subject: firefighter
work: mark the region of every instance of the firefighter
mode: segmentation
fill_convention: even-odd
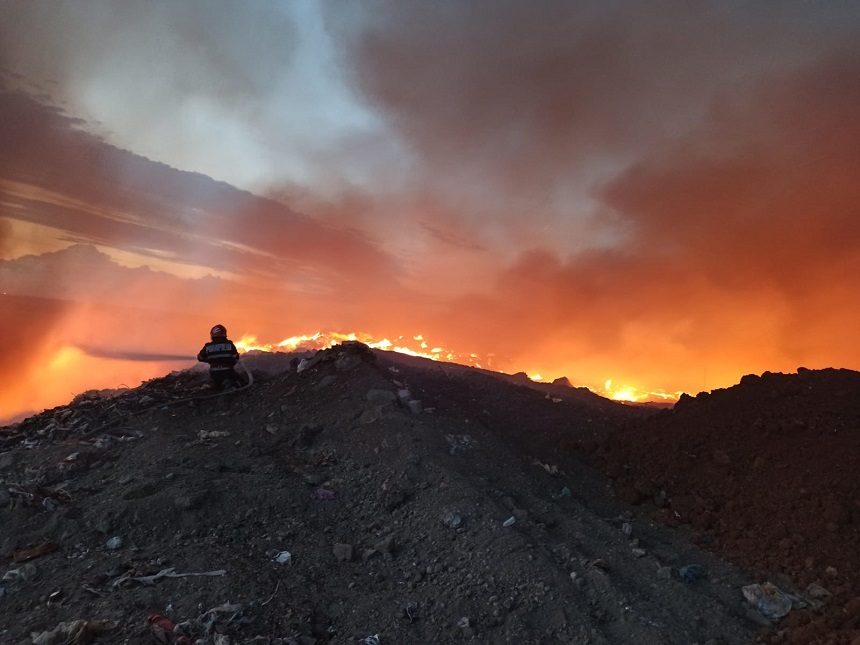
[[[211,341],[205,344],[197,356],[198,361],[208,363],[211,377],[218,390],[240,388],[245,385],[243,378],[235,371],[234,367],[239,360],[240,356],[234,343],[227,338],[227,329],[222,325],[215,325],[210,332]]]

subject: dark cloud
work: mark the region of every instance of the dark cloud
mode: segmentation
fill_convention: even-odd
[[[798,6],[768,15],[740,3],[700,4],[665,2],[649,6],[609,2],[398,2],[377,2],[366,21],[341,21],[335,8],[330,21],[347,33],[343,41],[358,70],[358,84],[366,96],[384,111],[424,164],[423,171],[447,185],[496,201],[499,208],[549,208],[571,183],[582,187],[625,166],[665,140],[689,133],[715,97],[730,87],[751,87],[760,79],[849,42],[849,31],[811,26]]]
[[[860,167],[860,127],[854,113],[860,97],[860,59],[849,60],[831,59],[801,72],[762,84],[758,91],[741,102],[730,96],[714,109],[701,131],[676,143],[663,157],[645,160],[606,186],[605,200],[628,217],[636,229],[635,252],[642,255],[668,256],[715,282],[737,287],[739,282],[772,283],[791,297],[807,298],[807,288],[820,289],[840,279],[845,263],[854,264],[860,253],[860,228],[856,225],[860,188],[854,178]]]
[[[113,147],[75,127],[75,120],[22,94],[7,91],[0,94],[0,178],[0,199],[12,216],[67,231],[70,241],[103,245],[219,270],[283,278],[311,268],[333,282],[358,282],[377,279],[396,270],[392,258],[359,232],[326,226],[278,202],[259,197],[198,174],[183,172]]]
[[[0,257],[5,256],[7,252],[14,251],[15,243],[12,236],[12,226],[10,221],[2,219],[0,219]]]
[[[493,347],[523,363],[540,354],[551,362],[553,347],[591,374],[650,374],[667,388],[684,389],[700,381],[694,373],[711,372],[711,383],[735,383],[740,371],[791,370],[805,364],[817,367],[860,365],[860,357],[850,336],[860,311],[860,286],[854,278],[860,268],[860,229],[857,225],[857,205],[860,201],[860,130],[854,109],[860,102],[860,61],[833,57],[801,71],[765,83],[742,99],[727,93],[699,128],[606,184],[601,196],[606,205],[624,216],[631,231],[626,244],[613,250],[587,252],[565,259],[549,251],[526,253],[500,277],[493,297],[457,300],[458,330],[479,340],[478,351]]]
[[[72,330],[77,346],[127,353],[185,354],[215,320],[268,341],[317,330],[368,331],[380,336],[423,334],[460,352],[494,353],[505,368],[539,370],[594,386],[607,377],[672,390],[731,384],[744,372],[860,364],[848,334],[857,318],[860,229],[856,224],[860,138],[860,10],[854,5],[782,1],[778,8],[744,2],[698,3],[451,1],[386,1],[321,4],[343,75],[375,111],[368,125],[334,138],[305,112],[284,110],[285,99],[330,76],[278,73],[297,57],[295,16],[255,29],[278,5],[247,10],[219,5],[205,18],[196,3],[158,3],[153,11],[120,4],[101,15],[61,8],[73,24],[67,34],[44,3],[0,25],[0,52],[57,73],[51,102],[22,93],[30,77],[7,74],[7,90],[0,94],[0,200],[4,216],[54,227],[79,248],[0,266],[0,276],[20,294],[50,295],[75,301],[34,333],[55,349],[55,329]],[[299,149],[306,178],[270,182],[262,197],[109,145],[69,97],[97,97],[153,140],[202,120],[206,141],[228,142],[238,178],[254,163],[263,176],[286,159],[259,142],[285,144],[284,129],[302,130],[327,143]],[[235,276],[185,281],[154,270],[122,268],[91,246]],[[130,109],[119,74],[143,79],[134,58],[167,74],[153,75],[150,97]],[[335,99],[311,102],[315,111],[352,119],[356,115]],[[44,37],[44,55],[34,55],[24,27]],[[83,44],[70,40],[97,28],[109,36]],[[140,38],[118,27],[131,18],[142,24]],[[165,40],[159,52],[148,45],[155,35]],[[152,347],[138,348],[148,332]],[[191,157],[212,153],[203,145]]]

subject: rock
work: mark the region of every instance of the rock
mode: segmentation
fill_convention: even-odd
[[[3,575],[2,580],[11,580],[9,581],[21,580],[28,582],[36,579],[39,574],[39,571],[35,564],[31,563],[26,563],[22,567],[8,571]]]
[[[806,592],[809,597],[813,599],[822,599],[827,597],[831,595],[829,591],[823,587],[814,583],[812,583],[807,586]]]
[[[355,368],[361,363],[361,359],[358,355],[345,353],[339,356],[335,361],[335,369],[340,372],[350,371]]]
[[[371,389],[366,393],[365,398],[368,401],[378,403],[392,403],[397,401],[397,395],[392,391],[380,389]]]
[[[306,473],[303,477],[306,483],[312,486],[319,486],[325,482],[326,480],[325,476],[319,473]]]
[[[180,511],[190,511],[195,510],[201,507],[207,498],[207,493],[202,491],[198,491],[196,492],[185,492],[178,495],[174,498],[173,503],[175,508]]]
[[[378,541],[374,545],[374,550],[380,553],[393,553],[395,546],[395,539],[393,536],[389,536]]]
[[[325,388],[335,382],[337,377],[330,374],[325,376],[316,384],[315,389],[320,390]]]
[[[352,544],[336,543],[333,548],[333,552],[338,562],[352,562],[354,555],[354,550]]]
[[[398,487],[384,492],[382,499],[383,504],[386,510],[390,513],[410,500],[412,495],[410,491]]]
[[[358,422],[362,425],[369,425],[379,420],[382,416],[381,406],[373,406],[363,411],[359,417]]]
[[[0,473],[13,467],[19,459],[19,453],[10,451],[0,454]]]
[[[450,528],[457,529],[461,527],[463,523],[463,518],[460,514],[455,512],[452,512],[445,515],[442,519],[443,523]]]
[[[11,503],[12,499],[12,495],[8,491],[6,487],[0,487],[0,510],[6,507]],[[45,505],[43,500],[43,506],[48,510],[54,510],[48,507],[52,504]],[[52,502],[55,500],[51,500]]]
[[[705,569],[701,565],[695,564],[689,564],[691,565],[686,565],[679,568],[679,575],[683,581],[691,583],[705,577],[706,573]]]

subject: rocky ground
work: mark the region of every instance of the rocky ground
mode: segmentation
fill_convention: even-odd
[[[805,372],[806,387],[782,389],[782,374],[747,380],[737,388],[680,402],[675,411],[659,412],[624,406],[562,384],[535,388],[510,377],[383,352],[348,343],[313,356],[247,356],[256,380],[250,389],[213,397],[205,372],[190,369],[129,390],[85,393],[69,404],[0,430],[0,556],[6,559],[0,582],[0,642],[5,643],[403,644],[456,643],[658,643],[845,642],[857,638],[857,474],[857,387],[847,384],[841,397],[817,378],[849,383],[856,373]],[[795,607],[782,619],[764,617],[782,597],[771,591],[758,611],[746,596],[767,580],[795,595]]]

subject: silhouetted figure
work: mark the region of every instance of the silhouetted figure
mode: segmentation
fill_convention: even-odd
[[[227,329],[222,325],[215,325],[210,332],[211,341],[205,344],[197,356],[198,361],[209,363],[210,375],[214,382],[217,389],[222,390],[226,387],[233,388],[240,388],[246,384],[243,378],[235,371],[234,367],[239,360],[240,356],[234,343],[227,338]]]

